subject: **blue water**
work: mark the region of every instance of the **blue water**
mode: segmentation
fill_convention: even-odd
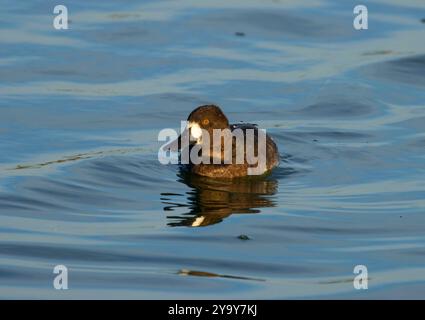
[[[1,1],[0,21],[0,298],[188,298],[242,298],[425,298],[425,23],[424,1],[364,1],[369,10],[369,30],[356,31],[352,26],[355,1],[263,1],[231,0],[129,1],[73,1],[67,4],[71,28],[57,31],[52,27],[54,1]],[[178,127],[196,105],[218,103],[233,122],[255,122],[273,136],[281,152],[281,165],[267,178],[234,182],[215,181],[182,174],[176,166],[162,166],[157,159],[159,130]],[[68,291],[53,289],[53,268],[60,263],[68,268]],[[369,279],[368,290],[355,290],[353,284],[355,265],[366,265]]]

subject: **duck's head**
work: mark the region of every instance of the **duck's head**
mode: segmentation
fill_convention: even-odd
[[[190,144],[201,143],[202,139],[202,133],[204,129],[209,133],[210,137],[213,137],[213,129],[224,129],[229,128],[229,123],[227,118],[223,112],[218,106],[214,105],[204,105],[198,107],[191,112],[188,117],[187,121],[188,125],[185,131],[174,141],[165,146],[164,149],[176,150],[181,148],[181,137],[186,134],[190,134]]]
[[[197,108],[191,112],[187,120],[188,122],[188,127],[191,138],[192,139],[197,142],[200,142],[202,135],[202,130],[207,130],[211,138],[213,135],[213,129],[224,129],[229,128],[229,123],[227,118],[219,107],[215,105],[204,105]]]

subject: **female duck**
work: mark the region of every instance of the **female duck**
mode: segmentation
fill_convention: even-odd
[[[188,168],[192,173],[213,178],[233,178],[251,175],[263,175],[279,164],[279,153],[276,145],[269,135],[258,129],[256,125],[250,124],[230,124],[226,116],[217,105],[205,105],[197,108],[189,114],[187,129],[174,141],[166,145],[164,149],[181,150],[181,161],[186,154]]]

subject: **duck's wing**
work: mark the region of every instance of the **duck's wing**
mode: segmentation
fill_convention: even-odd
[[[279,163],[279,155],[277,146],[271,137],[266,133],[266,141],[267,169],[269,170],[278,165]],[[254,129],[254,144],[248,147],[254,148],[254,155],[258,149],[258,134],[259,130],[257,124],[245,123],[241,123],[237,124],[230,124],[231,131],[237,130],[235,129],[240,129],[245,132],[249,129]],[[246,148],[245,151],[246,153]]]

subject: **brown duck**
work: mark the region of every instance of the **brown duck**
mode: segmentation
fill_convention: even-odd
[[[231,178],[242,177],[251,175],[255,167],[254,175],[262,175],[267,173],[279,164],[279,155],[277,146],[270,136],[259,130],[256,125],[244,123],[238,124],[230,124],[227,118],[221,109],[215,105],[203,105],[192,111],[187,119],[188,125],[185,131],[174,141],[164,146],[164,149],[177,150],[191,154],[195,151],[202,159],[208,161],[196,162],[189,156],[188,170],[195,174],[215,178]],[[212,141],[209,148],[201,148],[207,132],[210,137],[214,137],[214,129],[228,130],[231,134],[220,136],[221,140],[220,148],[214,149]],[[189,137],[187,146],[184,142],[185,135]],[[243,149],[238,149],[238,142],[239,146],[242,140]],[[265,142],[265,146],[258,148],[262,141]],[[231,147],[230,152],[226,153],[229,149],[226,150],[226,145]],[[250,133],[251,139],[247,138]],[[259,161],[253,162],[256,158]],[[240,136],[242,136],[241,140],[238,140]]]

